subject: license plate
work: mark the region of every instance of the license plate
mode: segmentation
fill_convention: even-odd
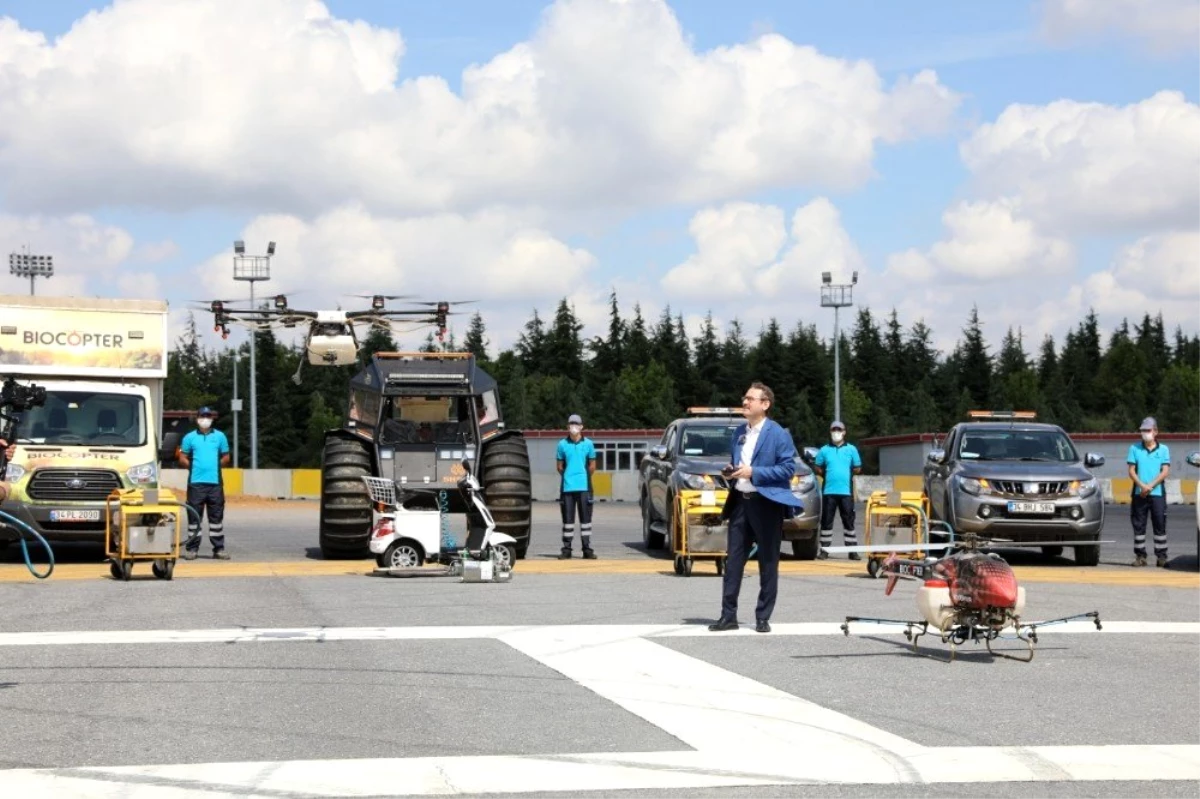
[[[50,521],[55,522],[92,522],[100,520],[100,510],[59,509],[50,511]]]
[[[1008,510],[1010,513],[1041,514],[1052,515],[1056,512],[1054,503],[1038,502],[1021,502],[1013,501],[1008,503]]]

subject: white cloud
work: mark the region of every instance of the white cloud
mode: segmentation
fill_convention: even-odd
[[[549,8],[532,38],[463,73],[461,95],[438,76],[398,79],[403,40],[398,32],[338,19],[313,0],[126,0],[85,16],[54,42],[0,19],[0,168],[7,177],[9,206],[59,212],[105,204],[178,210],[217,205],[310,214],[355,201],[379,214],[469,212],[492,205],[621,208],[663,201],[710,202],[762,187],[802,184],[850,187],[869,178],[876,144],[942,130],[959,99],[927,71],[887,88],[871,63],[834,58],[770,33],[743,44],[697,52],[664,0],[561,0]]]
[[[1125,38],[1134,40],[1152,53],[1167,54],[1196,48],[1200,40],[1200,4],[1195,0],[1042,0],[1042,30],[1051,41],[1068,42],[1084,39]]]
[[[1200,107],[1175,91],[1162,91],[1140,102],[1122,107],[1064,100],[1041,106],[1009,105],[993,123],[983,125],[961,147],[962,159],[973,174],[976,191],[988,197],[1019,196],[1024,212],[1046,230],[1109,233],[1116,231],[1163,230],[1193,224],[1200,214]]]
[[[923,282],[955,277],[965,282],[977,284],[1026,277],[1044,278],[1047,274],[1061,273],[1072,265],[1073,249],[1067,241],[1039,234],[1033,222],[1020,214],[1019,204],[1010,199],[996,202],[961,202],[948,209],[942,216],[949,237],[936,243],[924,254],[911,250],[891,256],[888,262],[888,271],[901,279]]]
[[[168,239],[158,242],[151,242],[140,245],[135,252],[135,257],[144,262],[156,263],[173,258],[179,254],[180,250],[177,244],[173,240]]]
[[[27,246],[31,254],[52,256],[55,270],[53,277],[36,279],[35,292],[65,295],[124,296],[114,292],[110,281],[119,274],[121,266],[133,250],[133,237],[126,231],[118,227],[101,223],[87,215],[79,214],[66,217],[20,216],[0,213],[0,242],[9,242],[13,251],[23,252]],[[0,276],[0,293],[26,293],[29,289],[28,279],[12,276],[6,268]]]
[[[1149,305],[1154,305],[1154,299],[1179,300],[1189,303],[1193,320],[1200,312],[1200,232],[1192,231],[1142,238],[1119,251],[1109,272],[1116,282],[1141,292],[1148,300]]]

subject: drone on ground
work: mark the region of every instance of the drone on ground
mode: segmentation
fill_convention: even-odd
[[[827,547],[828,552],[888,552],[879,576],[886,577],[885,595],[890,595],[899,579],[923,581],[915,600],[923,618],[919,621],[847,616],[840,629],[849,637],[851,622],[905,626],[904,635],[918,653],[918,638],[930,632],[938,634],[942,642],[950,646],[950,661],[954,661],[959,643],[984,641],[990,655],[1025,662],[1032,661],[1038,628],[1091,618],[1097,630],[1102,629],[1099,611],[1094,611],[1036,622],[1022,622],[1021,617],[1025,602],[1025,591],[1018,583],[1011,566],[991,549],[1030,546],[1094,544],[1099,542],[1017,542],[965,534],[955,540],[952,532],[950,542],[899,545]],[[1027,648],[1027,654],[1020,656],[993,649],[993,642],[1003,638],[1020,640]],[[899,553],[943,551],[951,550],[940,558],[929,555],[923,560],[901,559]]]
[[[244,300],[209,300],[207,305],[214,318],[214,332],[221,333],[223,339],[229,337],[229,324],[238,324],[254,330],[308,326],[304,347],[310,365],[341,366],[355,363],[361,346],[354,326],[366,325],[396,333],[413,332],[425,327],[434,327],[438,341],[444,341],[450,315],[458,315],[450,307],[473,302],[474,300],[429,302],[408,300],[408,304],[426,306],[422,308],[388,309],[388,300],[407,300],[407,295],[352,295],[371,299],[370,307],[362,310],[302,310],[290,307],[286,294],[277,294],[272,298],[270,306],[248,308],[230,306]],[[299,384],[299,368],[294,378]]]

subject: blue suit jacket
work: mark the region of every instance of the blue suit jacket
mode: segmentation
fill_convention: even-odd
[[[753,473],[751,482],[763,497],[798,510],[803,508],[803,502],[791,492],[791,479],[795,472],[795,459],[797,452],[790,434],[776,422],[767,417],[759,435],[750,463]],[[735,466],[739,463],[741,451],[748,425],[742,422],[734,431],[731,441],[731,465]],[[731,480],[731,495],[739,493]]]

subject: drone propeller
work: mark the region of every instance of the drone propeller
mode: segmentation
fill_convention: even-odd
[[[347,294],[342,296],[348,296],[369,299],[373,299],[377,297],[387,300],[393,300],[408,299],[417,295],[401,295],[379,294],[365,295],[367,294]]]
[[[408,304],[424,305],[434,307],[475,303],[479,300],[466,300],[464,301],[413,301]]]
[[[969,537],[952,542],[919,544],[834,546],[822,548],[827,552],[836,554],[849,553],[894,553],[936,551],[956,549],[969,550],[982,550],[1053,546],[1095,545],[1115,542],[1111,540],[1063,541],[1027,541],[1017,542],[1004,539],[980,539]]]

